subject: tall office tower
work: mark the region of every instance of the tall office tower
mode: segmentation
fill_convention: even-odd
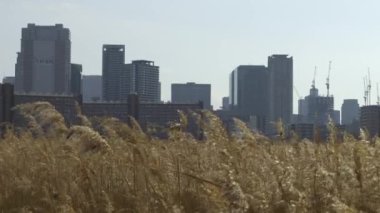
[[[3,78],[3,82],[1,83],[5,84],[6,83],[14,85],[15,83],[15,77],[11,76],[7,76]]]
[[[97,102],[102,100],[102,76],[100,75],[83,75],[82,82],[82,88],[83,102],[89,103],[87,102]]]
[[[211,111],[211,85],[209,84],[198,84],[194,83],[190,82],[192,83],[180,84],[172,84],[171,87],[171,99],[172,103],[186,104],[190,104],[197,103],[201,101],[203,104],[204,109],[210,109]]]
[[[252,127],[264,132],[268,121],[268,111],[269,105],[268,86],[269,74],[267,68],[264,66],[256,66],[247,65],[238,67],[230,74],[230,96],[229,98],[231,110],[238,114],[240,119],[241,119],[252,124],[253,123]]]
[[[153,61],[140,60],[136,60],[131,63],[126,65],[126,72],[125,76],[129,76],[131,80],[130,85],[130,92],[137,93],[139,97],[139,101],[143,103],[156,103],[160,102],[160,98],[161,96],[160,91],[161,91],[159,79],[159,67],[154,65]],[[126,82],[128,82],[128,78],[124,78]]]
[[[345,99],[343,103],[341,109],[342,117],[341,115],[343,125],[349,125],[356,121],[359,121],[360,111],[360,107],[357,99]]]
[[[345,127],[346,131],[357,137],[359,136],[360,132],[360,107],[357,99],[346,99],[348,100],[344,100],[344,101],[341,108],[341,115],[342,123]]]
[[[223,97],[222,100],[222,110],[229,110],[230,109],[229,104],[229,97]]]
[[[268,58],[269,82],[269,90],[270,104],[269,108],[270,118],[271,121],[277,121],[280,119],[286,124],[290,123],[293,112],[293,58],[286,55],[273,55]]]
[[[71,64],[71,93],[75,95],[81,95],[82,75],[82,65],[80,64]]]
[[[380,106],[376,105],[367,105],[369,106],[364,106],[360,108],[360,128],[364,129],[364,130],[368,131],[370,137],[380,137]]]
[[[27,28],[22,28],[21,50],[18,54],[15,73],[16,81],[16,91],[29,93],[31,92],[57,94],[69,94],[70,90],[71,48],[70,33],[69,29],[64,28],[62,24],[57,24],[54,26],[40,26],[33,24],[28,24]]]
[[[119,101],[123,98],[121,97],[123,84],[122,81],[124,75],[125,69],[125,45],[103,45],[103,61],[102,72],[103,80],[102,78],[103,96],[103,101]]]

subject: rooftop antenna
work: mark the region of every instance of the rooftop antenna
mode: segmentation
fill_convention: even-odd
[[[371,83],[370,68],[368,68],[368,94],[367,92],[368,96],[368,104],[371,105],[371,87],[372,87]]]
[[[330,95],[330,77],[331,69],[332,61],[329,61],[329,65],[328,76],[326,80],[327,92],[327,97],[331,96]]]
[[[316,79],[317,70],[317,66],[315,66],[314,75],[312,83],[312,88],[315,89]]]

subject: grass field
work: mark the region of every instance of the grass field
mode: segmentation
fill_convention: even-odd
[[[66,127],[62,117],[48,103],[37,103],[20,106],[15,110],[24,120],[24,127],[8,130],[0,144],[0,212],[380,212],[380,140],[374,140],[370,142],[364,137],[359,141],[345,134],[343,142],[336,142],[333,128],[328,142],[319,144],[295,138],[269,140],[262,136],[251,133],[241,122],[235,121],[241,134],[229,136],[218,119],[211,113],[205,111],[203,117],[205,139],[199,142],[180,128],[169,129],[169,139],[163,140],[152,138],[144,134],[136,124],[129,126],[111,118],[88,119],[82,116],[77,126]],[[186,126],[186,119],[182,116],[180,127]]]

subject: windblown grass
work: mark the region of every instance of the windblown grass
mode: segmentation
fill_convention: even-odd
[[[0,212],[361,212],[377,212],[380,208],[380,140],[369,142],[364,138],[360,142],[347,135],[342,143],[335,142],[333,132],[328,143],[317,144],[306,140],[302,141],[295,139],[273,141],[249,131],[242,122],[235,120],[237,133],[229,136],[218,119],[211,113],[203,112],[201,123],[205,136],[203,141],[197,141],[179,127],[171,129],[167,140],[159,140],[144,134],[136,123],[131,127],[113,118],[98,118],[90,119],[91,125],[66,127],[60,116],[48,105],[40,103],[36,105],[20,106],[18,109],[25,118],[25,124],[15,132],[8,132],[0,143]],[[180,127],[188,124],[182,114]]]

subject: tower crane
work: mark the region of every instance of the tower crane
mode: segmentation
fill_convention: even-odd
[[[368,93],[367,91],[368,98],[367,96],[368,100],[368,104],[371,105],[371,90],[372,86],[371,82],[370,69],[369,67],[368,70]]]
[[[318,66],[315,66],[314,75],[312,83],[312,88],[315,89],[316,81],[317,67]]]
[[[326,80],[327,93],[327,97],[331,96],[330,95],[330,77],[331,69],[332,61],[329,61],[329,65],[328,76]]]
[[[297,88],[294,86],[293,85],[294,91],[295,91],[297,96],[299,100],[303,98],[301,97],[299,92]]]

